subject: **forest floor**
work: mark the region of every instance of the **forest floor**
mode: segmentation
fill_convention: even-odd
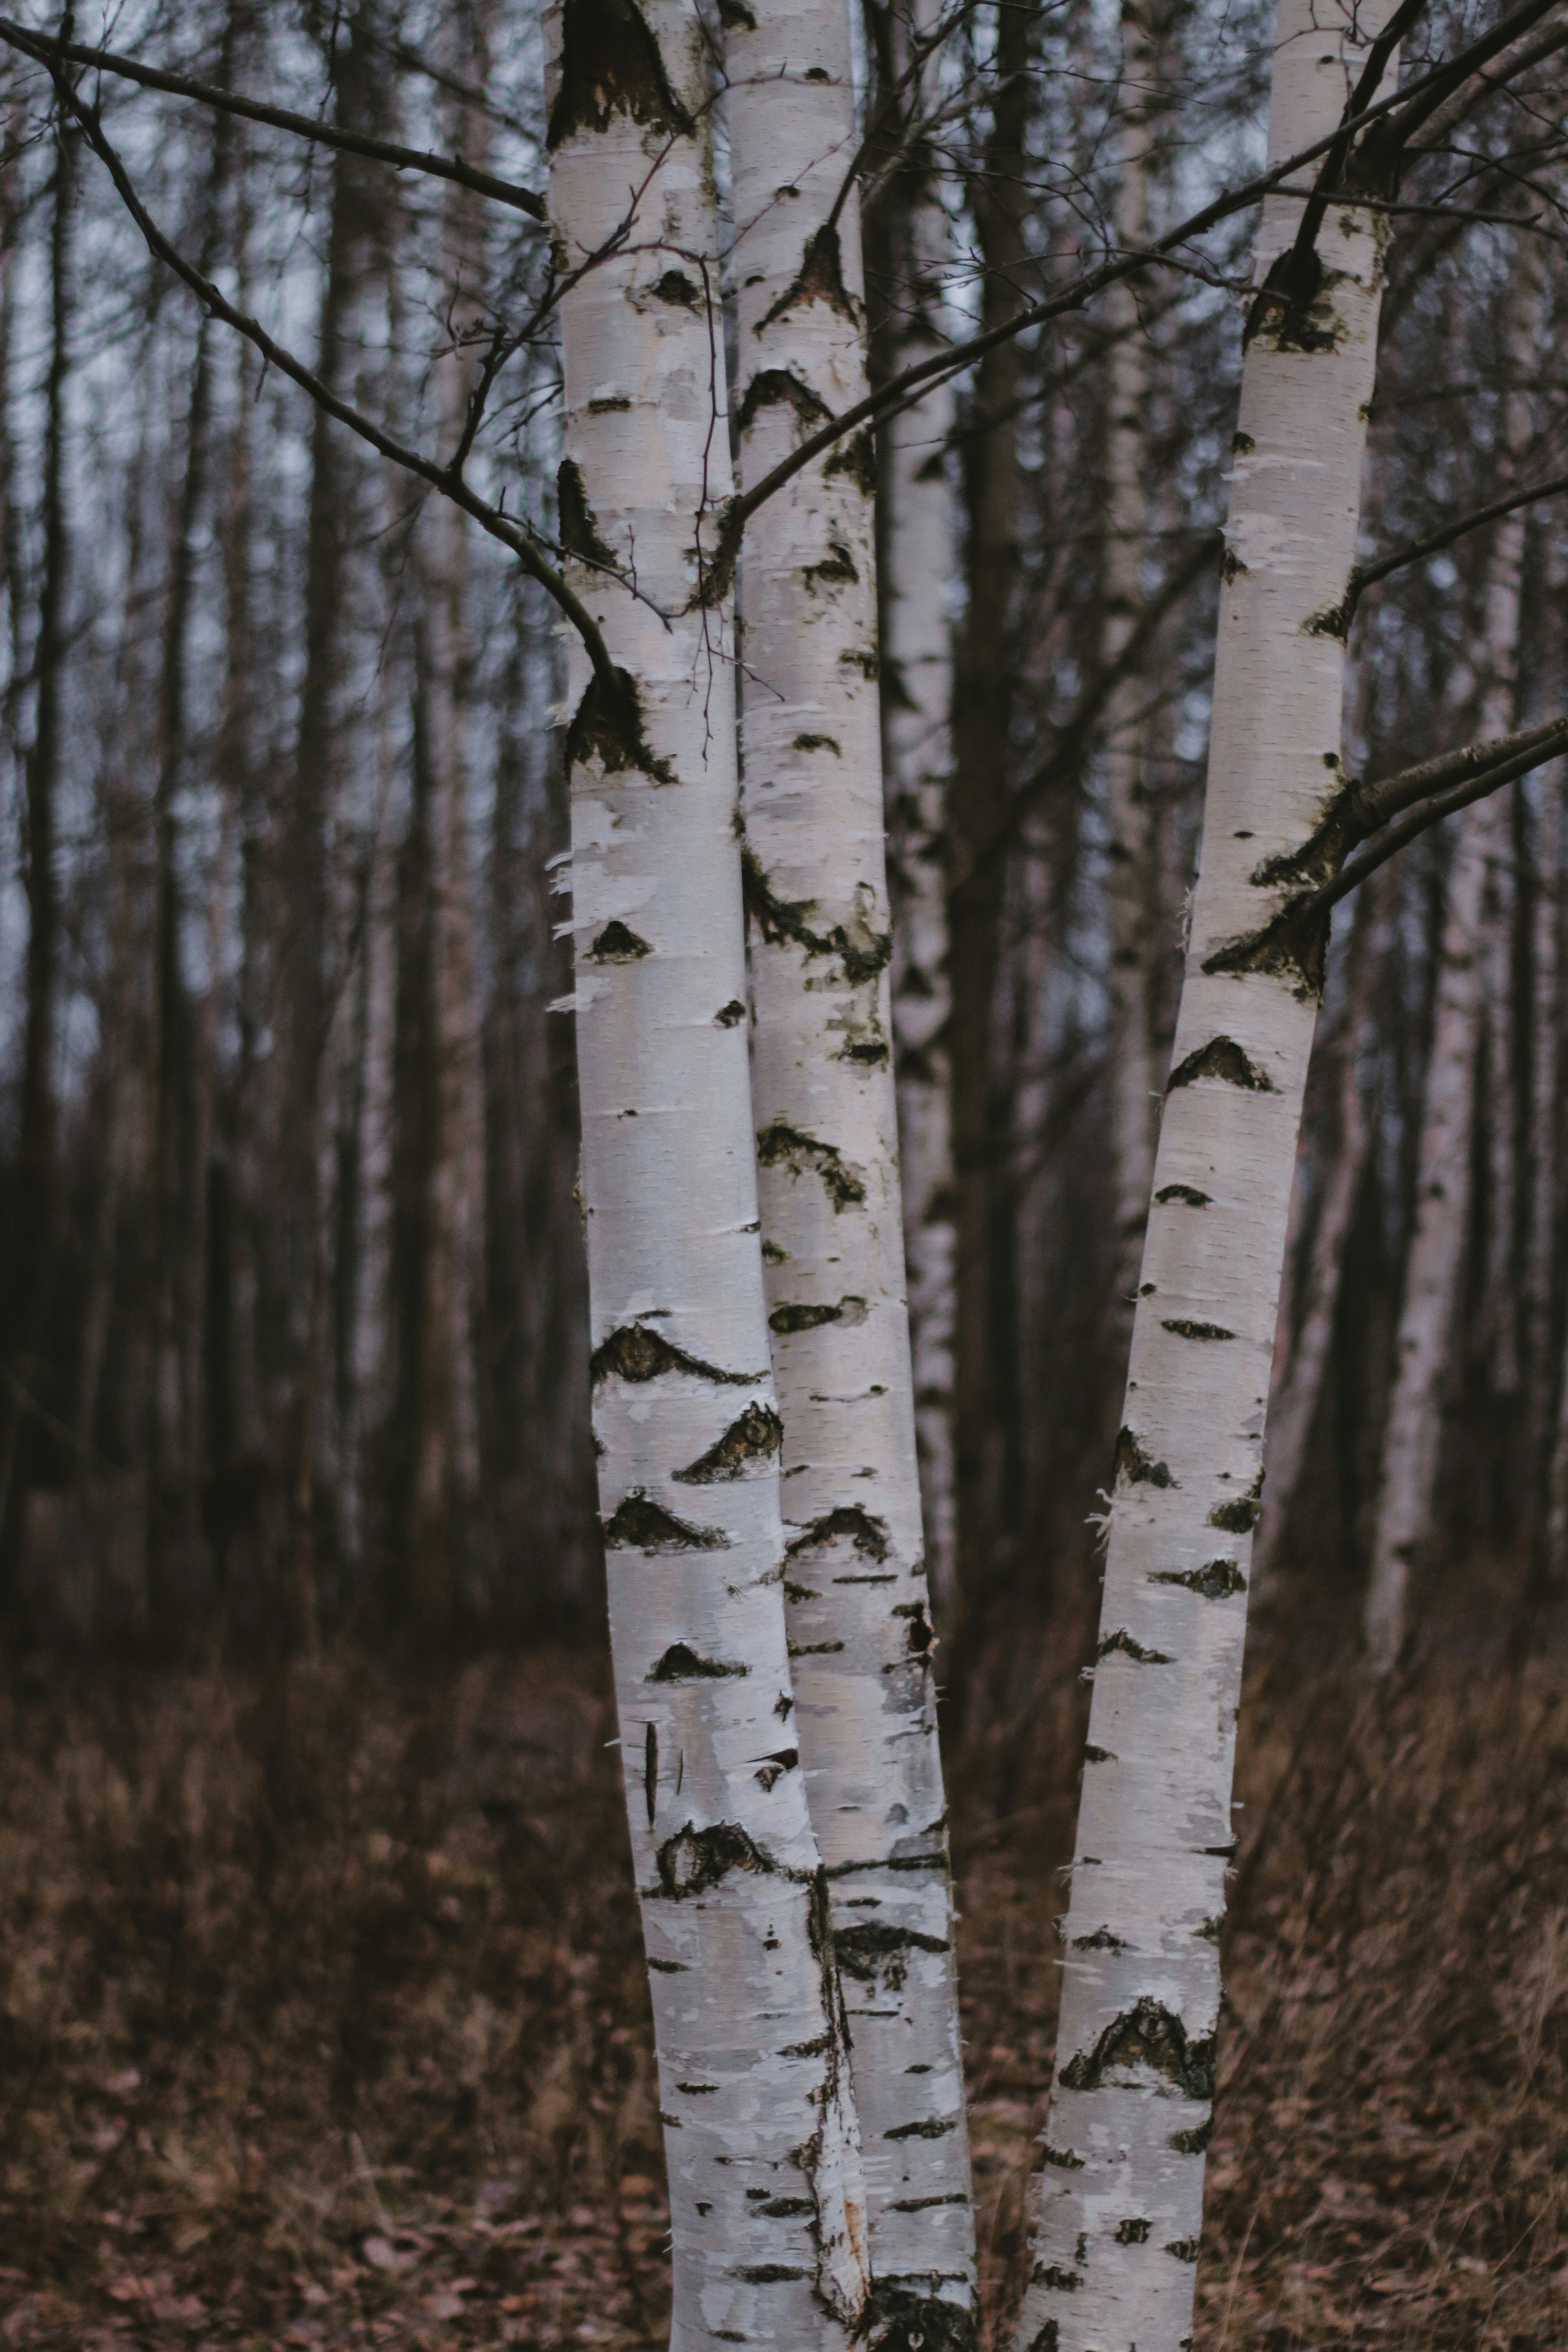
[[[359,1657],[267,1677],[14,1672],[0,1712],[0,2346],[31,2347],[601,2346],[655,2352],[665,2343],[664,2201],[646,1996],[603,1660],[560,1651],[405,1676]],[[1450,1658],[1374,1701],[1351,1671],[1250,1676],[1238,1781],[1244,1826],[1226,1958],[1229,1990],[1194,2352],[1245,2347],[1547,2352],[1568,2334],[1568,1665],[1476,1668]],[[1070,1832],[1081,1702],[1070,1672],[1040,1696],[1018,1733],[959,1744],[951,1766],[987,2347],[1005,2347],[1022,2283],[1027,2176],[1048,2098],[1057,1972],[1051,1924]]]

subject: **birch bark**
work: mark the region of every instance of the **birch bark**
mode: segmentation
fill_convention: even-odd
[[[799,475],[750,520],[742,562],[745,853],[754,1007],[753,1087],[769,1321],[784,1430],[782,1468],[789,1534],[787,1593],[802,1762],[831,1895],[834,1941],[849,2017],[870,2229],[873,2341],[970,2342],[973,2328],[973,2236],[960,2053],[945,1811],[938,1746],[900,1216],[878,685],[873,461],[869,436]],[[772,470],[809,426],[864,396],[866,368],[859,207],[845,183],[857,146],[848,17],[843,0],[786,0],[726,34],[740,333],[740,464],[743,487]]]
[[[1152,1012],[1157,927],[1152,830],[1144,792],[1142,729],[1143,680],[1135,668],[1121,677],[1107,700],[1105,764],[1110,832],[1109,895],[1111,935],[1109,1024],[1116,1254],[1113,1297],[1120,1316],[1134,1286],[1147,1214],[1157,1128]],[[1106,602],[1101,653],[1107,669],[1121,658],[1143,603],[1142,573],[1148,526],[1142,465],[1149,381],[1149,351],[1134,282],[1122,278],[1106,292],[1106,319],[1113,338],[1110,355]],[[1121,165],[1114,210],[1118,245],[1135,249],[1148,239],[1150,111],[1156,59],[1145,0],[1123,0],[1121,80],[1118,130]]]
[[[1265,205],[1254,272],[1262,284],[1246,353],[1224,572],[1203,852],[1133,1328],[1124,1426],[1118,1443],[1098,1660],[1068,1910],[1062,2006],[1035,2262],[1016,2340],[1021,2352],[1176,2352],[1190,2337],[1219,2005],[1217,1939],[1233,1840],[1229,1805],[1250,1546],[1262,1476],[1262,1436],[1299,1121],[1320,982],[1321,952],[1282,957],[1259,941],[1340,782],[1344,642],[1310,625],[1342,596],[1354,557],[1366,405],[1373,389],[1382,273],[1376,216],[1331,205],[1321,228],[1324,259],[1294,254],[1301,205],[1279,196]],[[1280,158],[1331,130],[1363,72],[1367,41],[1391,13],[1342,0],[1281,0],[1278,16],[1268,152]]]
[[[1363,1624],[1366,1653],[1375,1673],[1386,1673],[1400,1656],[1408,1631],[1412,1574],[1430,1539],[1444,1400],[1449,1376],[1470,1207],[1471,1139],[1476,1118],[1480,1035],[1491,1001],[1493,1043],[1507,1055],[1506,1003],[1497,997],[1498,964],[1510,853],[1508,793],[1500,792],[1465,813],[1454,851],[1444,909],[1433,1032],[1419,1138],[1415,1218],[1406,1261]],[[1517,724],[1517,664],[1524,538],[1523,515],[1515,515],[1498,527],[1486,585],[1480,733],[1484,740]],[[1527,268],[1515,293],[1509,344],[1514,375],[1529,377],[1521,349],[1525,327],[1533,350],[1536,299]],[[1515,393],[1505,407],[1506,472],[1513,477],[1529,441],[1528,398]],[[1500,1086],[1494,1115],[1510,1127],[1491,1156],[1508,1165],[1498,1209],[1510,1219],[1512,1134]],[[1514,1360],[1511,1347],[1503,1353],[1505,1378]],[[1499,1303],[1496,1278],[1489,1286],[1491,1304]],[[1511,1300],[1495,1320],[1511,1319]]]
[[[769,1365],[748,1071],[731,610],[711,572],[715,511],[730,488],[713,194],[699,18],[689,0],[567,0],[551,9],[551,207],[561,269],[602,257],[563,293],[565,439],[560,508],[574,584],[604,630],[613,673],[591,669],[580,639],[569,640],[567,761],[571,782],[576,1012],[598,1464],[623,1760],[649,1964],[672,2212],[676,2347],[723,2339],[795,2348],[845,2343],[865,2304],[863,2192],[824,1878],[807,1813],[785,1633],[777,1412]],[[635,568],[637,596],[606,576],[605,563]]]
[[[958,516],[946,456],[956,415],[955,388],[946,383],[887,425],[881,453],[884,491],[881,670],[885,760],[895,909],[891,996],[916,1426],[927,1570],[934,1617],[940,1624],[952,1604],[956,1541],[952,1417],[956,1269],[952,1125],[945,803],[951,778],[953,669],[950,595],[959,569]],[[900,184],[907,290],[892,337],[891,373],[916,363],[953,339],[943,280],[951,263],[949,227],[927,157],[921,155]],[[917,43],[931,36],[938,14],[931,0],[917,0],[909,28]],[[914,120],[927,100],[918,72],[909,100]]]

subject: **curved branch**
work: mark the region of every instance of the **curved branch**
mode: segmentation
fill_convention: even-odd
[[[274,107],[171,71],[148,67],[127,56],[34,32],[7,19],[0,18],[0,39],[53,74],[60,65],[71,64],[110,74],[148,89],[191,100],[213,110],[281,130],[321,145],[451,182],[515,208],[542,225],[547,216],[542,198],[515,184],[468,165],[461,158],[447,158],[328,124],[293,110]]]
[[[1321,138],[1237,189],[1220,194],[1147,248],[1099,266],[1057,294],[1026,305],[998,325],[911,365],[806,436],[793,452],[728,507],[725,517],[721,552],[732,561],[746,522],[757,509],[838,440],[907,401],[917,389],[931,390],[1018,334],[1082,308],[1111,284],[1176,257],[1181,247],[1237,213],[1249,208],[1346,137],[1383,120],[1440,82],[1443,97],[1452,90],[1457,68],[1463,76],[1495,57],[1500,47],[1557,0],[1528,0],[1489,36],[1408,86],[1375,101]]]
[[[183,257],[146,211],[115,148],[104,131],[96,109],[88,107],[78,96],[60,65],[46,61],[62,102],[77,120],[89,144],[105,165],[125,205],[154,257],[174,272],[216,318],[251,341],[268,362],[305,391],[315,403],[386,457],[443,493],[514,554],[579,632],[600,682],[618,701],[623,687],[597,623],[560,573],[538,552],[527,532],[472,490],[459,475],[405,446],[345,401],[268,332],[258,320],[237,310],[205,275]]]
[[[1347,636],[1363,590],[1396,572],[1442,551],[1468,534],[1523,508],[1568,492],[1568,473],[1529,487],[1460,517],[1415,542],[1353,569],[1342,603],[1317,616],[1311,625],[1316,634]]]

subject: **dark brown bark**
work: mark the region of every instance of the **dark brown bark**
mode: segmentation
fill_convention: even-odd
[[[67,387],[70,365],[74,286],[73,219],[77,192],[78,141],[63,124],[57,129],[50,200],[49,291],[50,320],[42,488],[42,565],[32,661],[37,689],[32,740],[25,762],[25,872],[28,920],[18,1143],[7,1263],[4,1392],[0,1395],[0,1572],[9,1582],[21,1537],[15,1507],[39,1391],[47,1386],[38,1355],[53,1274],[58,1203],[56,1192],[57,1109],[55,1085],[60,940],[60,899],[57,859],[57,804],[61,768],[67,604],[71,556],[67,475]]]

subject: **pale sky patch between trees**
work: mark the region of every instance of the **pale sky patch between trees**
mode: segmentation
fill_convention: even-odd
[[[630,1828],[649,1963],[671,2198],[676,2343],[972,2345],[974,2252],[937,1711],[938,1635],[973,1709],[1005,1689],[1018,1629],[1100,1606],[1079,1840],[1061,1928],[1062,2026],[1019,2352],[1174,2352],[1190,2336],[1214,2073],[1244,1627],[1321,1545],[1364,1571],[1368,1667],[1397,1671],[1443,1542],[1512,1546],[1522,1624],[1568,1553],[1562,1028],[1563,8],[1351,0],[1005,7],[624,0],[210,6],[0,19],[5,59],[0,525],[6,583],[9,1055],[0,1565],[12,1624],[57,1640],[319,1643],[336,1630],[564,1624],[595,1604],[595,1480]],[[1456,1476],[1488,1495],[1451,1528]]]

